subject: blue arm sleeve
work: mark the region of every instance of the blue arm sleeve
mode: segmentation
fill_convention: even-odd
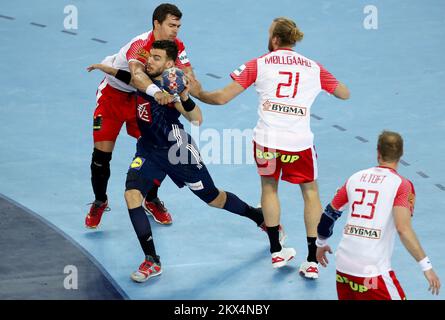
[[[330,237],[332,235],[335,222],[341,215],[343,211],[336,210],[329,204],[328,204],[325,209],[320,220],[320,222],[317,229],[318,235],[322,238],[326,239]]]

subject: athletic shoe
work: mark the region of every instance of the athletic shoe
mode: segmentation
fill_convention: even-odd
[[[288,261],[290,261],[296,254],[296,253],[295,249],[291,248],[282,247],[282,251],[272,253],[272,264],[273,268],[280,268],[286,265]]]
[[[147,214],[150,214],[154,219],[157,223],[164,224],[172,224],[172,218],[170,214],[166,208],[165,207],[163,202],[158,199],[160,198],[156,198],[151,201],[144,200],[142,204],[143,207]]]
[[[310,262],[306,261],[302,263],[299,270],[300,275],[304,276],[305,278],[312,279],[318,279],[319,273],[318,264],[314,262]]]
[[[85,219],[85,226],[88,228],[93,228],[91,229],[97,228],[100,223],[102,216],[105,211],[109,211],[110,209],[108,206],[108,201],[103,202],[97,200],[92,203],[91,204],[90,210]]]
[[[284,229],[280,223],[279,228],[279,241],[282,247],[284,245],[287,238],[287,234],[285,233]],[[260,226],[260,227],[263,231],[267,233],[267,228],[264,222]]]
[[[155,262],[153,257],[148,255],[142,264],[140,265],[138,270],[132,273],[130,277],[133,281],[141,283],[147,281],[149,278],[160,275],[162,273],[161,264],[160,262],[158,263]]]

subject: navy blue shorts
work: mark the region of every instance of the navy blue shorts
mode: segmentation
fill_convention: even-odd
[[[207,203],[211,202],[218,196],[219,192],[214,183],[204,163],[203,163],[198,150],[194,145],[188,144],[176,149],[172,148],[168,149],[158,149],[145,147],[138,140],[136,153],[127,173],[126,186],[126,190],[130,190],[135,189],[140,191],[144,197],[153,186],[159,186],[165,178],[168,175],[176,185],[180,188],[187,185],[191,191],[201,199]]]

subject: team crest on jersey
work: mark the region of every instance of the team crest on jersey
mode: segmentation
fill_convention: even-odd
[[[306,116],[307,112],[307,108],[303,107],[296,106],[277,103],[266,100],[263,104],[263,110],[265,111],[279,113],[289,115],[302,116]]]
[[[139,48],[136,53],[139,57],[141,57],[145,59],[148,59],[149,53],[148,51],[143,48]]]
[[[344,234],[361,237],[372,239],[380,239],[381,235],[381,230],[379,229],[366,228],[366,227],[351,225],[347,224],[344,228]]]
[[[139,104],[137,108],[138,116],[141,120],[148,122],[151,122],[150,104],[148,101],[147,103]]]
[[[144,163],[145,161],[145,159],[140,157],[136,157],[132,162],[130,166],[130,168],[138,170],[140,170],[140,169]]]
[[[185,51],[183,51],[179,54],[178,58],[182,64],[190,63],[189,62],[187,55]]]

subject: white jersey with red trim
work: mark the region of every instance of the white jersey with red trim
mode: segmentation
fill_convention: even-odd
[[[310,148],[313,144],[313,134],[310,127],[310,113],[313,102],[322,89],[330,93],[334,91],[338,83],[334,76],[320,65],[290,49],[278,49],[259,58],[251,60],[230,74],[232,78],[245,88],[254,83],[259,96],[259,106],[258,110],[259,120],[254,130],[254,139],[257,143],[266,147],[289,151],[300,151]]]
[[[338,190],[332,202],[334,208],[340,209],[348,203],[348,210],[347,222],[344,228],[342,238],[336,252],[336,265],[338,271],[358,277],[369,277],[376,276],[391,270],[391,261],[396,233],[396,229],[392,212],[394,206],[400,206],[408,208],[412,214],[414,209],[415,193],[413,185],[409,180],[401,176],[393,169],[379,166],[360,171],[351,176],[342,188]]]
[[[116,55],[106,57],[103,62],[104,63],[118,69],[129,71],[129,61],[139,61],[145,65],[152,45],[155,40],[153,32],[149,31],[135,37],[123,47],[122,47]],[[178,58],[176,61],[176,67],[182,68],[190,66],[190,63],[187,56],[183,42],[176,37],[175,41],[178,47]],[[134,87],[130,86],[110,75],[106,75],[106,77],[108,84],[117,89],[126,92],[133,92],[137,90]]]

